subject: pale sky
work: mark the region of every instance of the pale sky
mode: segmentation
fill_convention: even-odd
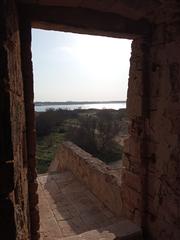
[[[34,83],[34,89],[35,101],[93,101],[126,100],[127,96],[127,91],[131,49],[131,41],[129,40],[105,37],[51,31],[32,29],[32,47],[33,61]]]

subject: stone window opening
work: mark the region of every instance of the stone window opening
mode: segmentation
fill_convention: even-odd
[[[40,222],[46,221],[43,218],[45,211],[46,205],[44,200],[45,198],[47,202],[50,196],[51,197],[51,201],[55,201],[54,205],[58,206],[57,201],[58,203],[57,195],[61,195],[60,192],[62,193],[62,197],[67,194],[63,194],[58,188],[57,185],[66,184],[74,177],[71,172],[76,176],[75,170],[70,167],[77,164],[78,159],[86,164],[88,165],[84,170],[84,172],[88,171],[87,167],[91,168],[91,164],[88,163],[93,159],[92,161],[98,170],[98,164],[104,172],[105,176],[100,176],[100,181],[103,181],[102,185],[98,185],[101,188],[114,190],[108,194],[110,196],[115,195],[108,200],[106,200],[102,194],[102,196],[98,194],[99,190],[94,186],[88,194],[81,203],[81,205],[83,201],[90,202],[89,209],[96,208],[95,202],[101,200],[102,204],[105,204],[105,208],[102,207],[101,211],[97,209],[97,213],[99,213],[102,221],[104,216],[103,211],[110,215],[115,215],[114,223],[119,221],[116,217],[121,215],[122,205],[122,201],[120,198],[117,206],[117,200],[119,196],[116,192],[111,185],[115,180],[116,184],[116,187],[118,187],[120,192],[121,176],[123,156],[123,151],[122,153],[121,160],[111,165],[107,165],[103,163],[99,163],[99,160],[95,158],[88,153],[84,152],[76,146],[70,143],[65,143],[58,149],[57,147],[57,152],[48,169],[49,175],[47,172],[42,175],[38,175],[38,183],[39,187],[38,189],[40,213]],[[66,232],[62,227],[65,221],[68,221],[72,224],[69,224],[76,233],[82,233],[85,222],[80,218],[79,223],[79,230],[74,226],[73,219],[79,219],[78,212],[73,216],[70,214],[66,206],[63,207],[55,210],[50,208],[47,209],[47,212],[53,211],[54,217],[51,221],[60,221],[60,233],[56,228],[55,232],[58,231],[57,236],[63,234],[62,232],[65,231],[64,236],[71,233]],[[81,186],[80,182],[90,187],[93,183],[93,178],[90,177],[89,182],[85,181],[86,176],[78,176],[81,178],[74,179],[75,184],[71,189],[73,196],[73,187],[77,187],[78,191],[84,189],[84,185]],[[122,121],[124,131],[120,130],[121,134],[121,140],[122,152],[124,141],[128,139],[127,126],[127,117],[123,117],[118,121]],[[70,203],[69,203],[68,207],[73,209],[72,212],[78,210]],[[79,151],[86,157],[78,156]],[[67,152],[67,155],[70,154],[68,158],[62,153]],[[47,230],[51,232],[52,236],[54,236],[50,228],[49,230]],[[74,155],[76,155],[75,162],[73,163],[74,159]],[[77,205],[80,203],[74,199]],[[88,221],[88,215],[84,218]],[[99,177],[99,172],[97,176],[97,182]],[[61,177],[58,172],[62,172]],[[89,176],[93,175],[93,171]],[[107,201],[111,202],[110,205]],[[90,218],[95,216],[91,215]],[[92,199],[94,195],[95,199]],[[65,196],[65,202],[67,199]],[[44,232],[40,234],[46,234]],[[88,159],[87,163],[86,162],[87,158]],[[88,230],[92,228],[87,228]],[[62,160],[65,159],[66,161]]]
[[[60,8],[54,8],[53,11],[58,11],[58,14],[53,15],[53,12],[48,12],[48,15],[43,12],[40,18],[36,12],[30,10],[29,12],[31,21],[21,12],[23,19],[21,22],[21,31],[22,67],[24,83],[25,111],[26,109],[27,141],[28,148],[27,151],[28,158],[29,189],[30,215],[32,232],[37,233],[39,228],[38,222],[39,222],[37,206],[37,193],[35,189],[37,188],[35,165],[35,124],[33,115],[34,111],[33,96],[33,82],[31,54],[30,48],[31,44],[31,28],[33,27],[41,29],[76,32],[79,33],[91,34],[128,39],[133,39],[132,48],[132,53],[130,63],[130,68],[128,88],[128,94],[127,105],[130,129],[132,123],[136,129],[138,126],[136,116],[144,115],[146,108],[146,104],[142,101],[139,89],[142,85],[142,92],[149,87],[143,83],[145,76],[147,80],[147,68],[143,68],[142,73],[138,79],[134,73],[137,69],[141,71],[142,62],[146,61],[146,66],[148,65],[147,54],[144,54],[144,49],[149,47],[144,42],[144,34],[148,34],[147,30],[149,26],[145,21],[138,22],[120,18],[118,19],[110,14],[109,16],[112,21],[108,22],[104,19],[107,19],[103,13],[98,15],[98,19],[101,16],[105,21],[97,21],[96,17],[93,19],[91,12],[87,11],[88,18],[92,20],[88,22],[78,19],[76,15],[79,9],[73,15],[69,14],[69,9],[63,9],[62,13]],[[136,211],[131,209],[134,209],[129,200],[129,189],[128,185],[129,177],[129,173],[133,170],[130,164],[132,157],[130,153],[134,148],[134,137],[131,137],[133,130],[130,133],[129,139],[124,149],[124,158],[122,172],[122,181],[116,183],[121,187],[118,191],[111,187],[109,189],[116,192],[117,194],[114,200],[117,203],[113,205],[114,211],[119,215],[123,214],[128,219],[132,219],[136,218],[135,222],[142,218],[142,216],[139,205],[141,205],[141,201],[138,201]],[[107,176],[105,181],[108,182],[113,183],[113,178]],[[138,187],[145,186],[143,182],[138,181]],[[109,199],[104,198],[104,201],[111,202]],[[117,25],[117,20],[123,24]],[[65,20],[66,24],[59,24]],[[134,84],[137,80],[139,81],[139,84]],[[140,153],[140,149],[137,149],[138,153]],[[139,177],[144,180],[144,176]],[[107,195],[112,196],[112,192]],[[38,224],[33,224],[35,220]],[[68,149],[69,149],[74,146],[69,146]],[[27,22],[23,20],[27,18]],[[145,187],[143,191],[147,191]],[[137,182],[133,181],[134,185]],[[146,208],[145,203],[143,208]],[[73,19],[74,22],[70,24]],[[128,144],[133,142],[133,144]],[[141,198],[141,193],[139,197]]]
[[[102,95],[103,99],[105,94],[110,96],[105,96],[107,99],[111,99],[113,97],[112,90],[117,88],[114,84],[117,84],[117,80],[119,82],[119,88],[125,89],[123,90],[119,89],[119,93],[118,94],[114,91],[115,94],[120,96],[119,99],[121,102],[122,95],[127,95],[122,91],[127,91],[126,87],[122,86],[127,84],[125,79],[129,77],[127,75],[128,73],[121,74],[123,75],[112,74],[113,69],[117,72],[122,72],[126,71],[123,68],[125,67],[127,72],[128,71],[128,66],[129,54],[127,44],[131,45],[131,42],[122,42],[122,46],[123,45],[127,48],[127,53],[123,51],[122,47],[120,49],[121,42],[117,43],[118,39],[100,38],[99,36],[95,38],[89,38],[88,35],[80,34],[81,35],[76,35],[72,33],[60,33],[64,35],[57,35],[56,32],[52,34],[52,37],[51,37],[51,33],[47,31],[43,32],[36,32],[35,30],[35,37],[37,34],[36,41],[36,47],[34,42],[33,47],[33,56],[34,54],[33,60],[35,61],[34,66],[34,78],[35,84],[37,78],[37,83],[38,87],[35,88],[34,91],[36,90],[37,91],[36,95],[40,95],[42,99],[42,93],[43,91],[45,96],[47,94],[47,101],[45,102],[48,102],[48,97],[52,97],[47,93],[47,89],[43,87],[42,83],[40,89],[40,82],[38,86],[38,81],[37,77],[39,76],[40,79],[45,78],[44,82],[50,83],[53,86],[53,81],[48,82],[46,78],[47,78],[42,71],[38,71],[38,65],[40,65],[41,70],[43,65],[44,69],[48,68],[44,65],[46,64],[50,61],[51,57],[48,51],[48,54],[44,54],[45,50],[42,49],[42,57],[37,55],[36,51],[39,52],[38,45],[41,43],[37,41],[39,35],[40,36],[43,34],[44,37],[51,38],[54,36],[55,38],[59,38],[59,42],[62,38],[66,38],[68,42],[71,39],[72,42],[76,40],[76,43],[79,39],[79,41],[82,45],[84,40],[84,46],[89,47],[93,47],[97,48],[97,52],[100,47],[100,41],[102,41],[102,44],[107,47],[107,46],[111,47],[113,54],[112,52],[110,56],[110,50],[108,50],[107,55],[107,59],[109,56],[112,57],[114,56],[116,60],[113,61],[118,63],[117,64],[119,69],[117,70],[113,67],[111,67],[112,70],[107,70],[107,74],[108,76],[111,72],[112,76],[109,76],[109,78],[105,77],[105,75],[100,76],[101,79],[105,78],[105,79],[102,83],[101,81],[102,87],[102,94],[99,89],[96,95],[97,96]],[[117,153],[111,154],[110,154],[109,159],[108,161],[108,157],[104,157],[102,156],[102,161],[108,162],[115,161],[115,164],[112,164],[113,169],[116,170],[120,168],[120,166],[118,167],[118,163],[116,163],[118,156],[118,151],[122,152],[121,157],[119,154],[119,160],[122,160],[123,153],[123,149],[124,141],[127,139],[128,135],[128,131],[127,129],[128,123],[126,110],[125,101],[123,103],[119,103],[113,102],[109,104],[110,103],[104,103],[105,107],[101,107],[102,103],[98,106],[98,101],[102,101],[97,99],[97,104],[91,105],[91,108],[94,108],[95,113],[91,114],[91,111],[84,114],[88,117],[84,120],[88,122],[90,128],[92,128],[92,131],[95,131],[95,137],[97,138],[96,141],[94,139],[95,149],[97,146],[100,150],[104,146],[108,146],[108,150],[109,148],[110,150],[112,145],[112,149],[113,147],[113,142],[116,147],[120,146],[121,150],[117,150]],[[58,121],[62,122],[60,126],[60,130],[54,125],[53,124],[54,128],[58,129],[57,132],[59,136],[62,133],[58,131],[63,131],[64,134],[64,132],[62,128],[64,127],[63,123],[61,119],[62,118],[61,114],[67,114],[65,113],[57,112],[53,112],[53,108],[54,106],[54,110],[59,108],[63,110],[63,109],[70,108],[71,110],[71,105],[67,105],[67,107],[62,105],[56,106],[57,105],[51,106],[51,104],[47,103],[47,106],[45,103],[37,102],[37,107],[35,104],[36,118],[36,127],[38,128],[36,131],[36,135],[40,137],[36,138],[37,139],[43,139],[44,136],[49,136],[51,137],[47,138],[47,154],[45,154],[46,150],[45,150],[44,154],[44,158],[46,158],[49,152],[48,148],[52,146],[53,148],[53,144],[57,145],[58,146],[59,142],[56,143],[57,137],[53,138],[55,136],[51,136],[51,132],[53,133],[54,131],[50,125],[53,120],[54,123]],[[77,74],[75,70],[76,77],[75,75],[74,78],[82,78],[82,83],[83,85],[83,81],[87,81],[87,85],[88,85],[92,88],[96,87],[96,83],[94,80],[94,84],[89,85],[92,78],[98,78],[95,75],[96,71],[99,77],[100,72],[95,65],[95,63],[92,67],[93,60],[89,60],[88,58],[89,57],[93,56],[88,53],[87,51],[88,57],[84,60],[85,62],[87,58],[88,59],[88,61],[85,66],[85,68],[79,61],[79,57],[83,57],[81,55],[77,57],[72,56],[73,62],[74,66],[78,67]],[[59,75],[59,83],[57,83],[57,79],[54,84],[58,84],[57,87],[58,89],[64,81],[63,80],[61,84],[61,73],[63,77],[64,78],[68,80],[66,81],[69,81],[67,76],[69,72],[73,72],[74,67],[69,67],[68,72],[61,67],[61,71],[57,72],[55,72],[54,68],[52,71],[50,65],[48,65],[50,69],[51,76],[58,77],[54,75]],[[97,53],[93,48],[91,51],[94,57],[96,53],[99,60],[99,63],[96,61],[101,71],[106,71],[105,67],[104,66],[108,65],[110,69],[110,61],[113,62],[110,58],[105,61],[101,63],[100,58],[102,62],[103,58],[99,55],[103,53],[102,50],[106,51],[105,47],[98,51]],[[78,135],[73,138],[73,136],[69,136],[71,141],[75,141],[80,146],[83,144],[84,138],[82,134],[82,138],[77,132]],[[72,48],[71,52],[72,51],[80,51],[80,53],[86,50],[84,47],[81,47],[76,44],[75,46],[69,46],[69,49]],[[66,55],[65,56],[64,52],[60,51],[58,53],[54,52],[55,55],[59,55],[59,59],[64,58],[65,58],[67,62],[71,60],[67,60],[72,58]],[[82,98],[80,92],[87,91],[87,95],[89,90],[82,86],[82,90],[78,90],[79,97],[76,93],[76,95],[73,99]],[[114,87],[111,87],[110,92],[105,93],[104,94],[103,89],[107,88],[107,81],[109,85],[114,85]],[[91,149],[88,146],[83,149],[95,156],[99,157],[98,156],[97,153],[94,155],[94,154]],[[111,46],[114,44],[107,41],[111,41],[113,40],[116,45],[116,53],[113,47]],[[83,71],[84,75],[84,77],[78,76],[78,72],[79,71]],[[82,105],[80,108],[84,109],[83,108],[87,109],[90,107],[86,106],[88,103],[88,101],[86,105]],[[91,67],[91,71],[90,73],[88,69],[86,70],[87,66],[86,68],[87,63]],[[63,92],[64,98],[68,100],[68,96],[71,97],[69,93],[68,93],[67,97]],[[116,79],[117,78],[118,79],[111,84],[111,77]],[[41,153],[42,151],[38,149],[38,153],[40,153],[37,157],[41,158]],[[40,110],[43,109],[43,108],[49,110],[46,114],[47,116],[45,117],[45,116],[44,112],[47,110]],[[123,59],[119,57],[118,59],[117,55],[121,55],[120,54],[124,56]],[[78,104],[76,108],[76,106],[72,106],[72,110],[78,108]],[[61,64],[62,65],[66,67],[66,62],[65,65],[62,59]],[[94,121],[96,126],[92,126],[91,122]],[[52,46],[57,48],[57,43],[55,42],[56,43]],[[70,131],[76,131],[76,127]],[[102,111],[98,111],[99,107],[103,110]],[[61,93],[57,93],[61,98]],[[57,116],[59,113],[59,117],[60,119],[59,121]],[[55,61],[57,61],[57,57],[55,56]],[[44,118],[48,119],[49,117],[49,122]],[[109,110],[111,109],[111,107],[116,109]],[[95,115],[96,116],[92,119],[93,115]],[[42,36],[41,38],[39,41],[42,41]],[[103,86],[104,82],[105,80],[105,86]],[[88,127],[83,125],[84,128]],[[94,127],[97,129],[93,130],[93,128]],[[83,138],[81,143],[80,139]],[[46,148],[46,147],[42,145],[43,148]],[[60,46],[59,48],[65,48]],[[75,82],[76,84],[76,80],[72,80]],[[121,80],[123,84],[120,84]],[[99,121],[97,123],[97,117]],[[49,131],[46,134],[45,131]],[[54,138],[55,142],[54,144],[53,141]],[[43,165],[43,161],[40,160]],[[88,71],[90,76],[89,78],[88,73]],[[76,59],[74,61],[73,57]],[[76,38],[75,40],[72,38]],[[83,52],[83,56],[84,58],[84,54]],[[81,113],[77,113],[80,114],[81,117]],[[111,144],[110,146],[107,144]],[[108,155],[108,151],[104,151],[107,152]],[[103,158],[105,158],[105,160],[103,160]],[[91,73],[95,72],[94,74]],[[79,84],[78,81],[77,84]],[[84,101],[86,101],[85,98]],[[48,45],[48,40],[47,43]],[[48,75],[50,74],[45,74]],[[69,88],[71,87],[70,85]],[[77,90],[72,90],[75,91]],[[97,111],[96,109],[97,106]],[[37,112],[40,111],[39,113]],[[99,136],[99,141],[98,139]]]
[[[136,1],[120,0],[94,1],[32,0],[7,0],[0,3],[0,86],[0,153],[1,160],[0,177],[0,221],[1,235],[8,239],[28,239],[35,240],[39,239],[40,223],[39,219],[36,164],[35,159],[35,126],[33,94],[33,76],[31,46],[31,27],[50,30],[69,31],[90,34],[97,34],[129,39],[133,39],[127,105],[129,124],[129,136],[124,149],[124,156],[122,174],[122,181],[119,189],[111,176],[107,175],[105,168],[98,176],[93,171],[93,178],[98,183],[96,187],[106,184],[113,184],[104,192],[94,187],[108,205],[113,202],[106,196],[115,196],[110,191],[116,192],[117,196],[115,206],[117,214],[121,208],[126,221],[117,229],[125,229],[129,224],[129,220],[135,223],[139,228],[133,228],[135,234],[134,238],[141,239],[140,234],[142,229],[144,239],[171,239],[180,240],[179,221],[179,132],[179,110],[180,94],[179,73],[180,59],[178,54],[179,50],[179,1],[157,1],[153,0],[145,1],[140,0]],[[84,156],[84,152],[67,142],[63,147],[65,157],[72,160],[70,156],[75,151],[74,158],[78,161]],[[81,178],[92,174],[84,171],[76,171]],[[95,169],[96,164],[91,158],[91,170]],[[84,178],[84,182],[94,185],[88,178]],[[53,181],[61,181],[56,175]],[[72,187],[74,191],[78,189],[77,184]],[[97,177],[101,177],[101,181],[97,181]],[[84,164],[80,167],[85,169]],[[97,235],[93,239],[98,239]]]

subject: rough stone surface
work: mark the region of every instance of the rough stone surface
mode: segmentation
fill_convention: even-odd
[[[80,148],[74,144],[70,142],[64,142],[60,147],[56,154],[55,159],[52,163],[49,170],[52,171],[60,171],[69,170],[94,193],[96,197],[100,200],[117,216],[122,216],[123,214],[122,208],[121,189],[120,187],[121,183],[121,179],[116,177],[112,169],[100,160],[94,157]]]
[[[126,36],[130,31],[134,33],[133,38],[128,96],[129,138],[125,148],[121,186],[116,187],[110,182],[113,186],[112,190],[108,190],[108,195],[117,190],[116,195],[120,194],[115,205],[120,210],[122,205],[127,217],[142,226],[146,239],[159,240],[159,239],[176,240],[180,239],[180,163],[180,129],[179,125],[180,115],[180,57],[179,53],[180,45],[180,5],[179,0],[151,0],[145,1],[141,0],[133,1],[128,0],[108,1],[75,1],[43,0],[39,1],[31,0],[1,0],[0,6],[0,134],[0,233],[6,232],[6,239],[29,239],[31,234],[31,239],[38,239],[38,228],[37,187],[35,165],[35,141],[33,99],[33,83],[30,54],[30,42],[29,35],[31,19],[27,19],[26,14],[19,16],[23,13],[24,5],[19,6],[20,2],[27,3],[26,10],[32,3],[34,8],[41,6],[62,6],[66,8],[67,25],[64,29],[79,32],[102,34],[112,36],[114,29],[119,29],[119,36]],[[78,23],[75,17],[71,19],[72,7],[73,14],[91,12],[90,9],[99,16],[118,14],[117,23],[113,20],[113,30],[110,25],[106,32],[102,22],[97,29],[92,19],[78,17]],[[43,11],[36,11],[37,18],[46,20],[43,24],[49,28],[60,29],[51,24],[53,19],[57,26],[62,26],[60,18],[43,16]],[[106,198],[107,193],[100,192],[107,203],[114,197]],[[83,179],[87,179],[88,172],[84,172]],[[103,178],[101,184],[110,185]],[[94,172],[94,180],[98,176]],[[113,19],[109,17],[108,24]],[[75,28],[81,25],[81,30]],[[20,6],[21,12],[17,11]],[[79,159],[79,155],[74,157]]]
[[[32,58],[30,46],[31,44],[31,25],[30,21],[21,15],[20,22],[20,30],[21,50],[22,70],[24,89],[25,112],[26,118],[26,136],[27,146],[26,152],[27,156],[28,180],[28,193],[29,205],[30,221],[31,239],[34,240],[39,239],[39,223],[38,202],[37,183],[36,179],[37,175],[36,170],[36,159],[35,157],[36,141],[35,122],[34,115],[31,113],[34,112],[33,91],[33,87]]]
[[[176,240],[180,238],[180,180],[179,175],[180,171],[179,148],[180,144],[178,123],[179,119],[180,91],[180,74],[179,70],[180,58],[177,52],[180,48],[179,38],[180,36],[179,27],[179,17],[180,9],[178,3],[167,1],[162,5],[161,10],[154,11],[154,15],[149,16],[150,21],[157,23],[153,30],[151,38],[141,38],[137,39],[133,42],[129,82],[128,99],[128,112],[130,121],[129,132],[130,135],[125,148],[124,167],[122,179],[123,197],[127,212],[127,216],[143,226],[145,234],[151,239],[171,239]]]
[[[0,141],[0,215],[0,230],[1,234],[0,238],[9,240],[14,239],[22,240],[23,239],[29,239],[30,231],[29,233],[28,194],[27,166],[26,145],[26,127],[25,120],[24,99],[23,84],[21,68],[20,41],[18,21],[17,10],[14,1],[1,1],[0,6],[0,62],[0,119],[0,130],[1,134]]]
[[[115,13],[119,14],[123,16],[128,16],[133,19],[135,20],[144,18],[148,12],[151,12],[151,9],[160,6],[160,1],[152,0],[145,1],[139,0],[133,1],[133,2],[129,0],[99,0],[101,1],[94,0],[88,1],[90,0],[37,0],[26,0],[19,0],[19,2],[23,3],[39,5],[44,6],[54,6],[77,7],[90,9],[102,11],[100,12],[108,12]]]
[[[41,235],[40,239],[45,240],[49,239],[52,240],[63,239],[69,240],[92,239],[97,240],[103,239],[112,240],[117,238],[127,240],[140,240],[142,235],[139,227],[129,221],[115,217],[112,212],[107,209],[81,182],[79,182],[71,172],[65,171],[66,172],[38,175],[38,181],[39,185],[38,190],[40,201],[40,206],[39,204],[41,223],[40,231]]]

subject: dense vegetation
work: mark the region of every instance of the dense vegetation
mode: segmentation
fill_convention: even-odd
[[[107,163],[113,161],[121,159],[122,151],[122,147],[114,138],[121,132],[127,133],[127,124],[123,124],[126,120],[126,112],[124,109],[118,110],[103,109],[103,110],[92,109],[86,110],[81,109],[73,110],[66,110],[60,109],[56,110],[50,109],[45,112],[40,113],[36,113],[36,121],[37,143],[37,151],[36,155],[37,159],[37,168],[39,173],[46,172],[48,167],[50,163],[54,157],[56,150],[60,143],[65,140],[69,140],[73,142],[96,157]]]

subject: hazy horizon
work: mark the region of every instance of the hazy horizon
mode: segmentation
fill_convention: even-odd
[[[80,34],[66,33],[62,32],[48,31],[33,29],[32,32],[32,54],[33,62],[34,84],[34,98],[35,102],[64,102],[71,101],[75,102],[92,101],[126,101],[127,97],[127,92],[129,69],[129,61],[131,50],[131,41],[129,40]]]
[[[72,103],[79,102],[126,102],[126,100],[100,100],[96,101],[98,100],[93,101],[89,100],[79,100],[81,101],[77,100],[72,100],[58,101],[50,101],[46,100],[44,101],[34,101],[35,103],[40,102],[45,102],[52,103],[50,102],[55,103],[61,103],[74,102]]]

